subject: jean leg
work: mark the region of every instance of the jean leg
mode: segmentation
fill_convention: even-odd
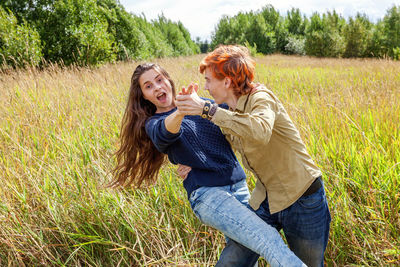
[[[327,244],[329,236],[329,231],[331,218],[323,186],[318,191],[311,195],[299,198],[292,206],[285,210],[283,222],[283,229],[290,248],[307,266],[314,267],[324,267],[324,254]]]
[[[230,192],[230,188],[222,187],[203,187],[198,189],[191,195],[190,200],[193,210],[198,217],[202,222],[219,230],[232,239],[264,257],[271,266],[304,266],[302,262],[295,255],[286,245],[280,236],[277,230],[266,223],[261,219],[252,211],[238,201]]]
[[[257,267],[258,265],[257,260],[258,262],[259,255],[246,247],[242,245],[231,239],[228,239],[227,243],[221,254],[219,259],[215,267]]]
[[[258,267],[258,261],[259,255],[246,247],[240,244],[226,236],[226,245],[221,254],[219,259],[215,267]],[[247,186],[246,179],[231,186],[231,191],[235,198],[244,205],[249,206],[248,202],[250,198],[250,194]]]
[[[244,205],[245,205],[251,209],[249,205],[250,193],[245,179],[243,180],[238,182],[230,186],[230,191],[234,197]]]

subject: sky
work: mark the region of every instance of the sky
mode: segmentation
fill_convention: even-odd
[[[192,40],[199,36],[201,40],[211,40],[211,34],[214,30],[220,19],[224,15],[233,16],[240,12],[256,11],[269,4],[279,11],[282,16],[286,15],[286,12],[292,8],[299,8],[302,14],[310,17],[313,12],[323,13],[334,10],[346,18],[355,16],[357,12],[364,13],[368,16],[371,21],[375,22],[379,19],[382,19],[388,10],[394,5],[400,6],[400,0],[302,0],[300,1],[278,0],[197,0],[193,1],[189,0],[119,0],[127,11],[139,15],[144,14],[147,20],[157,19],[158,15],[163,13],[165,17],[175,22],[181,21],[185,27],[189,30]]]

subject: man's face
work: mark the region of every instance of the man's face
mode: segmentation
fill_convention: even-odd
[[[208,90],[210,94],[214,99],[217,104],[225,103],[228,96],[228,92],[229,88],[227,88],[226,78],[225,78],[221,80],[215,77],[209,66],[205,70],[205,81],[206,79],[205,86],[205,90]]]

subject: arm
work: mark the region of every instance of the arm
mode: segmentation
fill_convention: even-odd
[[[178,139],[181,133],[181,124],[183,119],[186,114],[183,114],[179,109],[169,115],[163,120],[151,120],[146,123],[146,132],[156,147],[160,152],[166,153],[168,147],[174,142]],[[198,84],[190,84],[187,89],[183,88],[179,95],[190,95],[193,91],[197,92],[198,88]]]
[[[165,118],[164,122],[166,130],[169,132],[174,134],[179,133],[182,121],[184,117],[184,115],[178,110],[177,110]]]
[[[189,90],[191,91],[184,93],[186,94],[180,94],[176,96],[176,103],[178,110],[182,113],[186,115],[200,115],[202,114],[205,101],[198,96],[197,91],[198,87],[196,83],[195,86],[195,90]]]
[[[263,143],[268,142],[271,136],[275,121],[276,115],[279,111],[278,105],[275,99],[266,92],[260,90],[250,96],[249,103],[246,104],[251,106],[251,110],[247,113],[241,113],[223,109],[222,108],[218,108],[212,119],[212,122],[219,126],[227,133],[240,137],[245,137],[254,141]]]
[[[160,118],[156,119],[150,119],[146,122],[145,129],[147,134],[156,148],[162,153],[166,153],[169,146],[179,139],[181,135],[181,125],[183,117],[180,112],[176,111],[167,116],[165,119]]]

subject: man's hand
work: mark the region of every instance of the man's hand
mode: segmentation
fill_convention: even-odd
[[[189,85],[187,89],[183,88],[181,92],[176,96],[176,100],[175,103],[177,107],[180,112],[181,113],[185,115],[200,115],[202,114],[205,101],[199,97],[197,93],[198,87],[198,85],[193,83]]]
[[[188,174],[191,170],[192,168],[188,166],[180,164],[178,164],[178,166],[177,170],[178,174],[181,178],[186,179]]]

